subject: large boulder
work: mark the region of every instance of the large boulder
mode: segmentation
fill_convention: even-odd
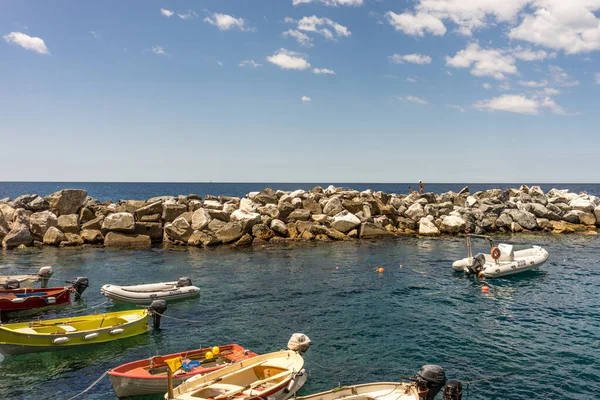
[[[143,217],[148,216],[153,216],[157,215],[162,216],[163,210],[163,205],[161,201],[157,201],[146,205],[134,211],[134,215],[136,220],[141,221]]]
[[[345,210],[332,217],[331,223],[331,227],[336,230],[340,232],[345,233],[359,226],[361,222],[360,219],[353,214],[346,210]]]
[[[273,189],[270,188],[266,188],[254,196],[253,200],[264,205],[265,204],[277,204],[278,200],[276,193]]]
[[[333,216],[343,211],[342,201],[337,197],[332,197],[332,198],[328,200],[325,204],[323,208],[323,213],[329,215],[329,216]]]
[[[101,230],[105,217],[103,216],[99,216],[81,225],[81,229],[83,230],[87,229],[96,230]]]
[[[236,241],[241,238],[244,234],[244,228],[241,222],[237,221],[234,221],[227,223],[219,229],[217,230],[215,235],[218,240],[225,244],[230,243]]]
[[[309,211],[312,214],[320,214],[323,212],[321,207],[318,202],[311,198],[307,198],[302,201],[302,208]]]
[[[360,225],[359,232],[359,236],[362,238],[369,238],[387,236],[393,236],[393,233],[380,226],[370,222],[365,222]]]
[[[52,226],[48,228],[43,237],[43,243],[47,245],[51,245],[58,246],[62,241],[66,241],[67,239],[66,235],[61,231],[57,228],[53,226]]]
[[[512,210],[508,212],[508,213],[514,222],[518,223],[522,227],[529,230],[537,229],[537,223],[536,216],[530,212],[518,210]]]
[[[146,202],[143,200],[120,200],[116,205],[116,211],[119,212],[126,212],[134,214],[136,210],[140,209],[146,205]]]
[[[293,205],[291,203],[287,202],[282,202],[278,204],[279,218],[285,220],[295,209]]]
[[[6,228],[10,229],[9,227],[12,223],[14,219],[15,209],[11,206],[7,204],[0,204],[0,221],[1,219],[0,225],[4,226]]]
[[[195,231],[188,240],[188,246],[203,246],[205,247],[212,246],[219,244],[220,242],[214,235],[209,232],[205,231]]]
[[[93,244],[97,244],[102,243],[104,239],[102,235],[100,230],[92,229],[85,229],[87,230],[82,230],[80,234],[81,237],[85,243]]]
[[[600,225],[600,206],[599,206],[594,209],[594,215],[596,219],[596,224],[599,225]]]
[[[46,197],[45,199],[48,203],[51,209],[56,210],[57,215],[73,214],[77,213],[78,209],[83,205],[87,198],[87,193],[85,190],[77,189],[63,189],[63,190],[53,193]]]
[[[584,211],[580,210],[572,210],[568,212],[562,217],[563,220],[573,224],[579,224],[580,222],[580,216],[586,214]]]
[[[593,212],[596,206],[592,201],[582,198],[577,198],[573,200],[569,203],[570,207],[575,210],[579,210],[588,213]]]
[[[440,235],[440,231],[439,230],[432,221],[428,218],[423,217],[419,221],[419,235],[430,236],[436,236]]]
[[[184,216],[179,216],[181,217],[176,218],[172,223],[165,225],[164,231],[168,238],[175,241],[179,241],[187,243],[188,240],[194,231],[189,223]]]
[[[204,199],[203,206],[205,209],[216,210],[222,210],[223,208],[223,204],[218,200],[212,200],[208,199],[210,200],[205,200]]]
[[[580,215],[579,216],[579,220],[581,224],[588,225],[595,225],[596,223],[596,219],[593,213],[584,213]]]
[[[14,208],[22,208],[30,211],[37,212],[47,210],[49,206],[48,202],[43,198],[36,194],[26,194],[18,197],[13,201]]]
[[[252,236],[259,239],[266,241],[269,241],[271,238],[275,236],[275,233],[267,226],[263,224],[257,224],[252,227]]]
[[[308,221],[310,218],[310,211],[303,209],[298,209],[289,214],[287,218],[288,222],[303,221]]]
[[[200,209],[195,210],[192,216],[192,220],[191,225],[192,229],[197,230],[197,231],[202,230],[207,227],[212,219],[208,211],[203,208],[198,208]]]
[[[424,209],[422,205],[418,203],[414,203],[405,211],[404,215],[408,218],[413,219],[411,220],[417,221],[424,217],[426,215]]]
[[[162,219],[166,222],[172,222],[178,217],[185,212],[187,212],[187,206],[183,204],[179,204],[171,202],[163,203],[163,210]]]
[[[526,205],[525,210],[530,212],[536,216],[536,217],[543,218],[550,220],[559,220],[560,216],[556,213],[552,211],[544,205],[537,203],[530,203]]]
[[[279,218],[280,213],[279,210],[275,204],[265,204],[267,205],[258,208],[258,210],[259,214],[268,216],[275,219]]]
[[[270,227],[273,231],[283,236],[287,236],[288,234],[288,228],[286,224],[282,221],[278,219],[273,219],[271,222]]]
[[[33,213],[30,217],[30,225],[31,233],[35,236],[39,238],[43,238],[46,232],[50,227],[54,226],[54,227],[58,226],[58,219],[56,215],[50,211],[46,210],[41,212]]]
[[[245,232],[249,232],[253,226],[261,222],[260,214],[253,212],[248,212],[240,209],[233,212],[230,216],[230,222],[240,222],[244,231]]]
[[[77,214],[67,214],[65,215],[60,215],[58,218],[58,227],[62,232],[67,233],[73,233],[75,234],[79,232],[79,218]]]
[[[466,222],[462,217],[452,215],[448,215],[443,218],[442,222],[440,227],[442,232],[447,233],[453,234],[460,233],[464,232],[466,227]]]
[[[101,230],[105,236],[107,232],[112,232],[133,233],[135,229],[135,221],[133,215],[129,213],[121,212],[123,213],[114,213],[107,216],[103,221]]]
[[[163,225],[159,222],[136,222],[134,232],[136,234],[146,235],[150,237],[153,242],[158,242],[162,241],[163,237]],[[82,234],[83,237],[83,231]]]
[[[147,248],[151,247],[151,239],[148,235],[132,234],[128,234],[116,232],[109,232],[104,239],[104,245],[107,247],[132,248]]]
[[[21,225],[13,226],[10,232],[8,232],[2,241],[3,247],[8,249],[17,247],[21,245],[30,246],[33,242],[33,236],[30,231],[28,227]]]
[[[244,198],[240,200],[240,202],[239,209],[248,212],[257,212],[257,211],[260,206],[260,204],[258,204],[251,200],[247,198]]]

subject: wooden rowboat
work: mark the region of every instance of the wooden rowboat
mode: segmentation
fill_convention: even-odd
[[[341,387],[328,391],[306,396],[298,397],[295,400],[370,400],[374,399],[381,400],[420,400],[425,393],[420,393],[416,383],[405,383],[383,382],[377,383],[373,383]]]
[[[26,310],[45,307],[51,305],[57,305],[71,302],[71,297],[72,287],[64,287],[62,288],[42,288],[26,289],[4,290],[0,290],[0,312],[6,312]]]
[[[25,353],[50,351],[66,349],[86,345],[104,343],[141,334],[148,330],[147,323],[150,311],[146,309],[88,315],[67,318],[7,324],[0,325],[0,353],[6,355],[13,355]]]
[[[236,344],[227,345],[153,357],[124,364],[108,371],[109,377],[115,393],[117,397],[124,397],[157,394],[163,394],[168,391],[167,376],[168,367],[165,360],[180,358],[184,361],[184,367],[173,373],[173,385],[177,386],[193,376],[209,373],[215,371],[233,363],[238,362],[257,356],[258,355]],[[207,358],[209,351],[213,356]]]
[[[257,356],[228,366],[208,374],[194,376],[173,390],[174,398],[181,400],[196,400],[200,399],[223,400],[255,400],[268,398],[272,400],[285,400],[294,395],[296,391],[300,389],[307,379],[304,369],[304,361],[300,353],[292,350],[284,350]]]
[[[40,283],[40,287],[45,288],[47,287],[49,279],[53,274],[53,270],[52,266],[44,266],[46,267],[41,267],[37,274],[19,275],[6,275],[0,276],[0,285],[7,289],[9,288],[11,282],[18,281],[18,288],[31,288],[38,282]]]

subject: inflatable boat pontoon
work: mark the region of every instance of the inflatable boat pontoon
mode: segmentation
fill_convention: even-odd
[[[101,293],[108,298],[117,303],[128,303],[148,305],[155,300],[164,300],[168,302],[198,296],[200,291],[198,287],[193,286],[190,278],[184,277],[175,282],[168,282],[127,286],[121,286],[109,284],[102,286]]]

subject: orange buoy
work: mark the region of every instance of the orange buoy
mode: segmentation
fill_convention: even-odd
[[[384,268],[383,267],[379,267],[376,271],[379,273],[383,273],[384,272]]]
[[[480,277],[484,277],[484,273],[483,272],[479,272],[478,275]]]
[[[481,291],[485,293],[489,291],[489,287],[487,286],[482,286],[481,289]]]
[[[501,252],[499,248],[497,247],[493,247],[490,252],[491,256],[494,260],[498,260],[500,258],[501,254]]]

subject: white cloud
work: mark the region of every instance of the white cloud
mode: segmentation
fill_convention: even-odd
[[[204,18],[204,21],[216,26],[219,30],[223,31],[228,30],[235,28],[239,29],[241,31],[249,31],[253,28],[248,28],[244,19],[242,18],[236,18],[230,15],[217,13],[213,13],[211,16]]]
[[[240,62],[239,67],[246,67],[257,68],[263,66],[263,64],[257,63],[253,60],[242,60],[244,61]]]
[[[446,28],[440,19],[426,13],[418,13],[415,15],[409,13],[397,14],[390,11],[385,14],[389,23],[398,31],[402,31],[406,34],[414,36],[423,36],[427,32],[431,33],[435,35],[442,36],[446,33]]]
[[[558,50],[562,50],[568,54],[584,53],[600,49],[600,20],[595,14],[600,8],[600,1],[596,0],[533,0],[531,6],[536,11],[532,14],[527,14],[519,25],[509,32],[509,38],[522,40],[539,45]]]
[[[470,73],[476,76],[490,76],[496,79],[504,79],[506,75],[517,74],[517,69],[515,65],[515,59],[504,51],[499,49],[483,49],[476,43],[470,43],[466,49],[460,51],[453,57],[446,57],[446,65],[458,68],[472,68]]]
[[[164,48],[160,46],[153,46],[151,49],[154,54],[159,55],[168,55],[164,50]]]
[[[596,84],[600,84],[600,73],[596,73],[595,76],[595,80]]]
[[[347,27],[337,23],[328,18],[323,17],[321,18],[314,15],[310,16],[304,17],[298,21],[297,29],[301,31],[317,33],[332,41],[336,37],[349,37],[351,34]],[[331,31],[332,28],[335,34]],[[331,29],[325,28],[330,27]]]
[[[179,18],[186,20],[195,17],[197,17],[197,13],[196,12],[192,10],[188,10],[188,12],[186,13],[179,13],[177,14]]]
[[[430,104],[424,99],[419,97],[409,95],[409,96],[402,97],[398,97],[398,99],[402,101],[406,101],[424,105]]]
[[[364,0],[292,0],[292,5],[295,6],[302,4],[320,3],[326,6],[334,7],[341,6],[361,6],[364,4]]]
[[[572,80],[568,73],[567,73],[561,68],[557,66],[549,66],[549,73],[555,85],[563,87],[568,87],[579,86],[579,80]]]
[[[549,53],[543,50],[534,51],[530,49],[525,49],[520,46],[517,46],[512,53],[516,58],[526,61],[541,61],[547,58],[554,58],[558,55],[555,52]]]
[[[289,36],[294,38],[301,46],[306,47],[311,47],[313,46],[312,39],[307,35],[297,30],[290,29],[282,34],[285,37]]]
[[[457,105],[446,105],[450,108],[453,108],[459,110],[459,111],[464,113],[465,111],[466,110],[462,107]]]
[[[480,101],[474,104],[474,107],[480,110],[495,111],[505,111],[509,112],[533,115],[537,114],[540,105],[536,100],[530,99],[520,95],[503,95],[498,97],[487,100]]]
[[[527,87],[534,87],[534,88],[547,86],[548,85],[548,81],[544,80],[540,81],[519,81],[519,85]]]
[[[47,47],[42,39],[38,37],[32,37],[26,34],[19,32],[12,32],[2,37],[6,42],[12,44],[18,45],[27,50],[33,51],[39,54],[44,54],[49,55],[50,53]]]
[[[498,97],[477,102],[474,107],[480,110],[491,111],[501,111],[532,115],[537,115],[542,107],[550,109],[551,112],[558,115],[574,115],[566,111],[560,106],[555,103],[554,100],[549,97],[539,98],[535,96],[530,98],[520,95],[503,95]]]
[[[429,64],[432,62],[432,58],[427,55],[419,54],[411,54],[403,55],[395,54],[389,57],[390,61],[397,64],[410,63],[421,64]]]
[[[552,88],[546,87],[542,90],[541,94],[542,94],[550,96],[555,95],[559,95],[561,92],[559,90]]]
[[[336,73],[336,72],[330,69],[324,68],[314,68],[313,71],[314,74],[320,74],[335,75]]]
[[[510,83],[507,81],[503,81],[498,87],[499,90],[503,91],[507,91],[512,89]]]
[[[271,56],[267,57],[267,61],[278,66],[283,69],[304,70],[310,67],[310,63],[306,60],[302,54],[281,48],[276,53]]]
[[[161,8],[160,11],[160,12],[163,16],[170,17],[175,14],[174,13],[174,12],[170,10]]]
[[[407,80],[405,81],[412,83],[416,83],[417,81],[416,79],[409,77],[405,79]]]
[[[302,96],[301,99],[302,102],[311,102],[312,100],[311,98],[306,96]]]
[[[215,62],[220,66],[223,66],[223,62],[219,61]]]
[[[492,88],[491,84],[487,83],[483,83],[485,84],[482,84],[483,88],[488,89],[488,90]]]

